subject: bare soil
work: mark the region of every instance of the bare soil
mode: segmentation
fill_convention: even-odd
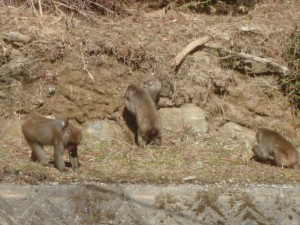
[[[21,56],[27,60],[19,73],[0,74],[0,117],[3,125],[0,129],[0,181],[12,183],[28,183],[33,184],[55,182],[61,183],[94,181],[120,183],[155,183],[159,184],[188,182],[204,184],[218,183],[224,184],[274,183],[279,184],[300,182],[299,171],[262,164],[252,160],[251,141],[217,132],[226,122],[231,121],[253,130],[263,126],[272,128],[282,132],[296,145],[300,144],[299,139],[300,119],[289,100],[289,96],[283,93],[278,81],[282,75],[278,69],[262,63],[234,58],[232,60],[220,59],[227,55],[211,48],[200,48],[187,57],[176,72],[171,67],[171,60],[191,42],[209,34],[212,38],[211,43],[235,51],[272,59],[276,63],[288,67],[284,54],[295,25],[300,21],[300,3],[293,1],[289,3],[268,3],[267,1],[256,6],[246,14],[237,16],[196,14],[192,12],[173,9],[163,16],[161,9],[139,9],[138,13],[125,17],[99,16],[98,23],[88,21],[84,18],[61,12],[46,12],[40,17],[33,14],[32,10],[24,6],[16,7],[0,6],[0,43],[2,47],[0,54],[0,69]],[[116,122],[124,131],[124,137],[117,137],[111,141],[95,142],[87,137],[80,147],[81,171],[76,173],[70,169],[67,173],[60,173],[53,168],[46,168],[29,161],[30,150],[20,133],[20,123],[30,115],[40,115],[67,116],[84,129],[87,122],[98,119],[108,119]],[[130,134],[123,117],[123,93],[128,84],[135,83],[144,85],[158,77],[163,83],[162,98],[159,107],[179,107],[187,103],[193,103],[206,111],[209,124],[209,133],[200,136],[187,131],[183,133],[170,133],[164,137],[164,145],[160,147],[148,146],[144,149],[137,148],[131,140]],[[9,42],[3,39],[4,35],[15,30],[32,38],[28,43]],[[49,148],[47,153],[51,161],[53,151]],[[182,180],[190,175],[195,177],[187,181]]]

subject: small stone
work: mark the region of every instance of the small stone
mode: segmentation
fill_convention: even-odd
[[[48,96],[53,96],[55,94],[56,90],[55,88],[51,87],[49,87],[48,92]]]
[[[184,177],[183,180],[184,181],[188,181],[196,179],[196,176],[186,176],[188,177]]]
[[[8,42],[25,43],[25,44],[30,42],[33,39],[30,36],[22,34],[23,33],[17,32],[10,32],[3,35],[4,36],[3,39]]]

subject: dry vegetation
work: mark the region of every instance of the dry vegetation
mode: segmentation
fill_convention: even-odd
[[[296,113],[299,106],[299,31],[296,25],[300,20],[300,4],[296,2],[275,3],[265,1],[256,6],[249,4],[242,12],[239,4],[227,5],[225,1],[216,1],[212,5],[198,4],[193,1],[172,1],[172,7],[167,14],[162,14],[162,10],[169,1],[50,1],[26,1],[9,1],[13,4],[8,7],[0,5],[0,35],[15,30],[30,36],[34,39],[28,44],[19,46],[1,40],[0,67],[8,62],[14,49],[20,50],[29,60],[26,66],[30,82],[25,82],[23,77],[3,77],[0,73],[0,115],[4,124],[1,129],[0,154],[0,182],[32,183],[55,182],[61,183],[93,181],[124,183],[176,183],[189,182],[203,184],[213,183],[228,184],[273,183],[300,183],[300,176],[295,170],[278,168],[251,160],[251,142],[229,135],[220,136],[217,129],[226,122],[232,121],[252,129],[260,125],[272,125],[283,130],[298,145],[300,120]],[[207,111],[210,133],[199,136],[188,131],[181,133],[170,133],[164,137],[164,146],[141,149],[119,137],[109,141],[94,142],[87,138],[80,148],[81,172],[60,173],[52,168],[44,168],[28,161],[29,149],[20,133],[18,120],[30,114],[55,115],[67,115],[84,127],[85,123],[94,119],[109,119],[116,122],[127,135],[126,127],[122,117],[123,102],[122,98],[125,87],[130,83],[144,83],[157,77],[163,81],[162,106],[175,107],[191,102]],[[170,65],[175,56],[193,41],[207,35],[212,37],[211,45],[199,49],[184,59],[177,71]],[[235,52],[263,58],[289,69],[287,74],[273,64],[243,58]],[[239,113],[230,112],[232,105],[240,105]],[[195,176],[190,181],[183,181],[187,176]],[[205,12],[213,15],[198,14],[194,12]],[[48,149],[48,155],[51,160],[52,152]],[[252,104],[244,107],[246,101]],[[257,114],[263,119],[256,119]],[[201,73],[200,78],[195,75]]]

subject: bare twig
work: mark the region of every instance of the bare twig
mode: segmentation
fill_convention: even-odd
[[[220,46],[213,44],[209,44],[207,43],[203,46],[210,48],[220,50],[226,53],[243,58],[248,59],[262,63],[273,66],[274,67],[278,68],[285,74],[289,72],[289,69],[273,61],[272,59],[268,58],[263,58],[256,56],[244,53],[238,53],[231,50],[225,49]],[[224,57],[223,58],[224,60]]]
[[[80,47],[81,60],[82,58],[83,65],[83,69],[89,76],[93,81],[95,84],[95,80],[91,73],[88,71],[87,66],[87,65],[84,58],[82,49]]]
[[[38,15],[35,8],[34,3],[34,1],[33,0],[29,0],[29,3],[36,17]]]
[[[66,8],[72,11],[74,11],[83,16],[89,19],[90,19],[96,23],[104,23],[98,19],[90,14],[85,12],[85,11],[80,10],[70,5],[65,4],[61,2],[55,1],[53,1],[53,3]]]
[[[205,36],[205,37],[200,38],[192,42],[184,49],[172,60],[171,65],[176,69],[181,63],[184,58],[191,52],[198,47],[204,44],[210,40],[211,38],[209,36]]]
[[[102,5],[101,5],[98,3],[92,1],[88,1],[89,3],[94,5],[102,9],[103,9],[108,12],[112,14],[113,14],[115,13],[111,10],[107,8]]]
[[[44,15],[43,14],[42,9],[42,0],[38,0],[39,10],[40,16]]]
[[[209,93],[211,86],[211,79],[209,79],[208,85],[207,92],[206,96],[201,104],[201,106],[205,105],[208,100]]]

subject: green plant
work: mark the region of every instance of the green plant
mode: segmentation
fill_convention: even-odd
[[[296,107],[300,110],[300,24],[296,24],[294,30],[294,31],[287,45],[287,50],[285,56],[286,59],[291,70],[291,72],[283,77],[282,82],[282,86],[283,88],[291,97],[292,102],[295,103]]]

